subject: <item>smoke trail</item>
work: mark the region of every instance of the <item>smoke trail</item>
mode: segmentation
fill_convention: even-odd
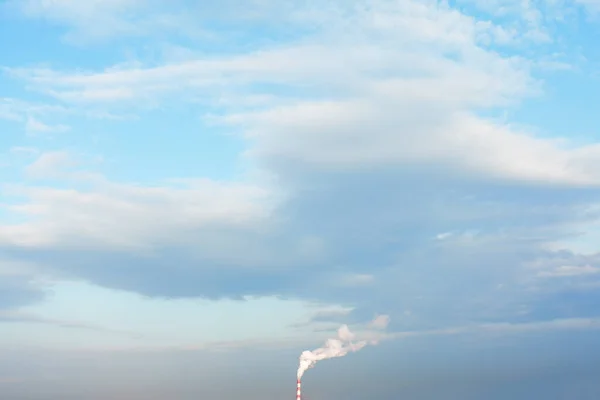
[[[339,328],[337,333],[338,338],[331,338],[327,340],[323,347],[310,351],[307,350],[301,353],[299,360],[299,367],[297,373],[297,379],[300,380],[305,372],[309,369],[314,367],[317,362],[326,359],[344,356],[350,352],[355,352],[361,349],[370,343],[376,345],[375,341],[368,342],[364,340],[353,342],[355,336],[350,330],[346,324]],[[376,318],[369,326],[379,329],[384,329],[389,321],[389,317],[383,315]]]

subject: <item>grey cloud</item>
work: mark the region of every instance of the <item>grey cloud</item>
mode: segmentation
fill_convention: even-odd
[[[427,171],[383,170],[337,174],[280,168],[292,195],[271,217],[282,222],[266,231],[242,231],[244,235],[252,235],[252,246],[266,249],[260,257],[242,252],[243,264],[235,257],[209,258],[186,243],[202,242],[202,237],[187,237],[183,245],[155,245],[153,253],[146,255],[108,248],[74,250],[66,243],[50,247],[27,248],[5,247],[5,251],[13,257],[47,265],[58,276],[86,280],[108,287],[128,290],[151,296],[174,297],[242,298],[246,295],[273,295],[353,306],[357,309],[344,319],[348,322],[370,320],[375,312],[390,313],[394,329],[421,329],[479,321],[529,320],[535,317],[552,318],[552,313],[532,312],[539,302],[552,300],[543,294],[529,294],[527,266],[545,258],[560,257],[560,253],[544,250],[544,243],[570,235],[572,222],[597,217],[585,207],[594,201],[597,190],[475,181],[460,177]],[[306,237],[318,238],[322,250],[312,257],[297,257],[293,244]],[[374,277],[367,285],[348,286],[340,284],[349,274],[367,274]],[[449,231],[457,232],[440,240],[435,235]],[[568,316],[573,318],[579,315],[576,306]],[[571,254],[567,258],[573,260],[579,256]]]
[[[598,214],[587,207],[594,204],[597,189],[567,189],[558,187],[530,186],[500,182],[471,181],[438,171],[437,173],[387,169],[339,174],[315,171],[298,179],[297,170],[282,176],[282,180],[294,182],[297,194],[279,210],[293,222],[294,232],[322,234],[326,243],[336,249],[350,252],[339,254],[341,265],[356,263],[373,268],[378,264],[387,264],[400,254],[418,253],[421,246],[429,247],[429,252],[421,255],[432,256],[443,249],[450,251],[478,251],[483,245],[491,252],[503,253],[506,246],[519,246],[521,252],[554,238],[574,234],[571,224],[597,219]],[[435,241],[437,234],[451,231],[459,233],[444,240]]]
[[[159,248],[152,257],[140,257],[132,253],[106,251],[78,251],[57,248],[44,250],[27,249],[23,250],[11,249],[9,253],[18,258],[43,263],[55,272],[55,276],[79,279],[87,279],[96,284],[112,288],[133,291],[149,296],[166,297],[205,297],[213,299],[228,298],[242,299],[245,295],[281,295],[290,293],[290,289],[308,281],[309,277],[304,272],[284,269],[280,270],[273,269],[261,270],[261,265],[243,266],[204,260],[182,248]]]
[[[37,286],[32,284],[29,277],[17,276],[4,276],[0,274],[0,310],[13,308],[32,304],[41,300],[44,298],[44,292]]]

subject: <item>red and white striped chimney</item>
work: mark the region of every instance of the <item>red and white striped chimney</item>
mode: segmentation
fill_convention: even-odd
[[[299,380],[297,380],[297,391],[296,400],[301,400],[301,381]]]

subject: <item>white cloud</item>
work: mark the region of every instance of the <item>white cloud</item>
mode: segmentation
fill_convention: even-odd
[[[103,72],[67,74],[44,69],[12,69],[13,73],[23,77],[57,97],[71,101],[103,101],[123,99],[140,99],[151,94],[194,88],[235,86],[265,82],[276,82],[288,85],[323,85],[340,91],[359,90],[380,74],[423,78],[424,82],[439,83],[434,79],[441,74],[456,78],[455,74],[461,75],[460,83],[468,84],[470,80],[487,94],[508,95],[522,91],[528,77],[517,69],[522,62],[517,59],[504,60],[496,55],[481,50],[477,43],[479,33],[498,28],[490,23],[482,25],[473,19],[434,2],[426,3],[410,1],[405,3],[374,2],[369,12],[349,11],[343,5],[337,4],[330,9],[314,10],[303,18],[312,19],[319,31],[317,37],[309,37],[294,44],[279,45],[273,48],[262,48],[254,52],[226,57],[209,57],[150,68],[121,66],[107,69]],[[456,52],[461,60],[457,63],[444,56],[449,51]],[[354,34],[349,36],[346,32],[351,23]],[[497,83],[498,74],[502,75],[503,86]],[[471,94],[458,96],[458,101]],[[380,82],[385,88],[387,79]],[[429,74],[433,74],[433,79],[427,80]],[[365,5],[371,2],[356,2]],[[477,102],[483,101],[478,95]],[[349,15],[339,15],[348,11]]]
[[[63,245],[73,241],[95,248],[119,247],[123,246],[143,249],[158,243],[166,244],[175,242],[191,244],[201,236],[207,241],[196,245],[207,253],[218,252],[217,247],[223,252],[228,245],[235,247],[235,235],[226,239],[220,231],[234,228],[249,229],[248,223],[255,229],[257,224],[269,214],[269,203],[264,201],[265,193],[263,189],[251,185],[214,182],[209,180],[190,181],[183,188],[165,187],[136,187],[105,182],[96,184],[93,190],[57,189],[41,187],[11,186],[4,192],[29,198],[27,202],[10,206],[9,209],[28,218],[28,222],[13,225],[5,224],[0,227],[0,240],[5,243],[35,246]],[[29,172],[37,177],[46,176],[56,168],[71,164],[62,152],[43,155],[29,167]],[[243,258],[243,253],[229,253],[228,257]],[[237,238],[243,242],[250,246],[249,238]],[[250,254],[260,250],[250,248],[244,249]],[[210,230],[203,233],[199,230],[205,226]]]
[[[574,266],[564,265],[566,266],[561,266],[549,271],[541,271],[536,274],[540,277],[566,277],[585,276],[599,274],[600,272],[600,268],[588,265],[580,266]]]
[[[33,119],[34,123],[39,123],[33,116],[54,114],[66,114],[69,110],[62,106],[58,105],[42,104],[29,102],[13,98],[4,97],[0,99],[0,118],[15,121],[28,121],[28,116]]]
[[[48,125],[32,117],[28,118],[26,123],[25,128],[28,133],[55,133],[66,132],[70,130],[69,126],[63,125],[56,125],[54,126]]]
[[[349,274],[351,275],[346,275],[341,278],[340,283],[343,286],[349,286],[347,287],[358,286],[369,285],[373,284],[375,279],[373,275],[367,274]]]
[[[437,234],[435,238],[437,239],[435,240],[445,240],[451,238],[455,235],[453,232],[445,232],[443,233]]]
[[[42,154],[31,164],[26,167],[25,172],[29,177],[40,178],[60,176],[62,171],[66,168],[76,165],[74,161],[66,151],[58,151],[56,152],[47,152]]]
[[[390,319],[388,315],[378,315],[374,320],[369,323],[369,326],[376,329],[385,329],[388,325],[390,321]]]
[[[128,36],[155,36],[159,33],[163,36],[174,33],[184,34],[189,37],[216,40],[215,35],[203,27],[215,21],[224,21],[241,27],[254,24],[267,25],[289,33],[291,29],[304,29],[308,26],[319,28],[327,27],[337,32],[347,34],[348,28],[358,23],[370,29],[396,31],[398,26],[410,25],[411,29],[417,28],[420,33],[429,37],[436,35],[436,39],[442,36],[449,41],[463,41],[465,36],[473,34],[484,43],[495,42],[502,44],[513,44],[518,41],[547,39],[539,18],[539,11],[530,3],[515,4],[511,11],[525,22],[525,29],[521,26],[497,26],[488,21],[480,21],[476,24],[464,23],[465,17],[457,12],[451,13],[446,4],[433,2],[406,2],[399,4],[384,0],[351,0],[333,1],[324,6],[319,2],[277,2],[257,0],[226,0],[217,5],[205,3],[198,4],[176,0],[166,3],[150,0],[92,0],[84,2],[69,0],[29,0],[19,1],[13,0],[8,4],[30,18],[42,18],[69,28],[66,38],[70,41],[78,42]],[[439,35],[440,32],[451,32],[451,35]],[[494,11],[501,9],[494,6]]]
[[[225,108],[225,112],[211,120],[240,130],[252,146],[248,153],[262,160],[286,158],[322,168],[342,169],[351,166],[435,165],[447,171],[519,181],[576,185],[596,185],[600,183],[600,146],[592,146],[570,149],[558,141],[533,137],[530,133],[477,116],[476,109],[505,106],[537,91],[536,83],[529,74],[529,68],[535,64],[518,57],[502,57],[479,43],[479,30],[494,30],[494,25],[480,25],[478,21],[440,4],[409,1],[401,3],[375,2],[369,12],[351,13],[354,35],[341,37],[339,29],[350,23],[330,11],[331,25],[320,27],[319,35],[295,44],[224,57],[215,56],[154,67],[120,66],[100,72],[71,73],[42,69],[13,69],[11,73],[28,81],[40,89],[63,100],[73,102],[140,105],[163,100],[176,93],[190,99],[201,95],[205,100]],[[240,102],[237,112],[235,102],[221,102],[218,93],[234,93],[238,98],[260,96],[267,101],[249,109]],[[283,95],[260,92],[252,86],[261,83],[284,85],[289,90]],[[300,87],[310,87],[316,94],[311,98],[296,99],[294,93]],[[322,90],[332,93],[336,99],[322,99]]]

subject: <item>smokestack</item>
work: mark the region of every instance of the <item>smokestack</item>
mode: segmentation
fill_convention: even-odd
[[[300,400],[300,382],[303,375],[308,369],[313,368],[318,361],[338,357],[342,357],[349,353],[358,351],[368,344],[377,344],[376,339],[369,342],[364,340],[353,344],[354,335],[349,329],[347,325],[342,325],[338,330],[338,338],[334,338],[328,339],[323,347],[310,351],[307,350],[302,352],[299,358],[299,366],[297,371],[298,393],[297,400]],[[385,329],[389,321],[388,315],[379,315],[368,325],[372,328],[380,330]]]
[[[296,400],[301,400],[301,382],[298,378],[297,383],[297,389]]]

